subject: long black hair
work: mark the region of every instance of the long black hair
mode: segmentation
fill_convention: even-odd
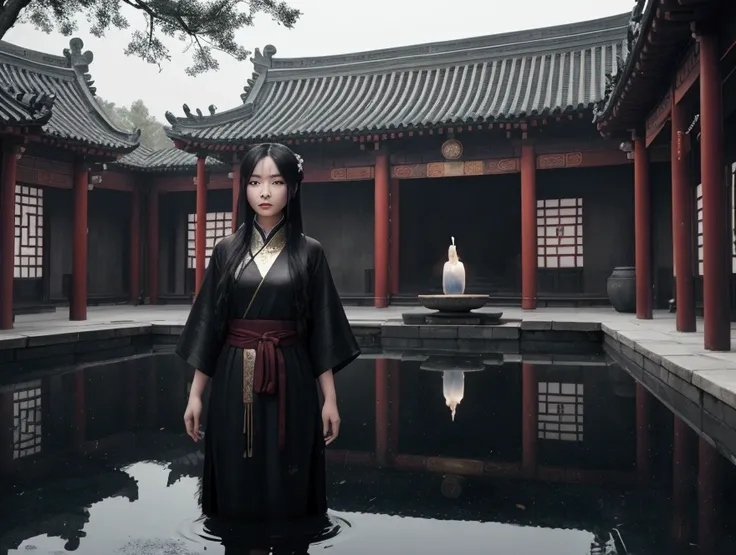
[[[276,143],[263,143],[251,147],[244,156],[240,168],[240,180],[237,213],[237,229],[233,235],[233,239],[226,253],[219,284],[217,306],[221,315],[227,315],[230,298],[236,281],[247,264],[243,264],[249,252],[256,214],[247,199],[246,189],[256,166],[263,158],[271,157],[288,187],[288,199],[283,213],[288,257],[288,265],[294,292],[294,301],[297,312],[297,325],[300,332],[304,332],[308,316],[307,275],[307,267],[304,250],[301,245],[304,240],[301,206],[301,185],[303,178],[303,170],[301,160],[291,149],[284,145]],[[243,315],[229,315],[239,319]]]

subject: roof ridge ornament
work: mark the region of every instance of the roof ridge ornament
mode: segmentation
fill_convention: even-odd
[[[624,52],[622,54],[623,60],[626,61],[633,49],[633,47],[640,35],[642,16],[648,0],[635,0],[635,4],[632,10],[627,31],[627,39]]]
[[[93,86],[95,81],[89,73],[89,67],[94,59],[94,54],[89,50],[82,52],[84,47],[84,43],[82,39],[78,37],[73,37],[69,43],[69,48],[63,49],[63,54],[66,59],[68,64],[78,75],[82,76],[87,87],[90,93],[95,97],[97,88]]]
[[[33,114],[44,114],[52,109],[56,99],[56,95],[42,92],[34,92],[32,93],[20,93],[16,95],[16,99],[20,102],[29,107],[29,108]]]
[[[258,82],[261,76],[266,77],[268,70],[272,68],[273,64],[273,58],[277,51],[275,46],[269,44],[264,47],[263,54],[258,47],[255,50],[254,56],[250,58],[255,68],[251,78],[246,80],[247,85],[243,87],[243,91],[240,95],[241,101],[246,105],[252,91]]]
[[[603,119],[611,101],[615,89],[623,76],[628,61],[632,54],[633,50],[641,35],[642,20],[649,1],[652,0],[634,0],[634,6],[632,9],[627,28],[627,36],[625,41],[622,41],[621,49],[621,53],[617,55],[612,66],[612,72],[606,74],[606,83],[603,98],[594,104],[593,111],[593,123],[599,122]]]
[[[2,88],[4,89],[0,92],[19,104],[25,110],[30,117],[30,121],[40,124],[44,124],[50,119],[53,106],[56,99],[56,95],[43,92],[31,91],[29,92],[16,89],[11,85]]]
[[[87,73],[89,70],[89,65],[93,62],[94,54],[88,50],[82,54],[84,43],[80,37],[73,37],[69,43],[69,48],[64,48],[63,53],[68,62],[70,67],[80,73]]]
[[[253,87],[257,81],[261,73],[255,72],[251,75],[251,79],[246,79],[247,85],[243,89],[244,93],[241,93],[240,97],[243,103],[246,103],[249,95]]]
[[[32,115],[40,114],[44,114],[52,109],[57,97],[55,94],[35,91],[26,91],[16,89],[12,84],[4,88],[16,101],[28,108]]]
[[[259,48],[256,48],[253,57],[251,57],[251,61],[254,65],[257,73],[259,69],[266,71],[272,67],[273,58],[277,52],[276,47],[270,44],[265,46],[262,54]]]
[[[185,102],[182,107],[185,114],[188,120],[195,122],[199,120],[202,117],[202,113],[200,109],[196,109],[198,118],[197,116],[196,118],[194,114],[192,114],[190,107]]]

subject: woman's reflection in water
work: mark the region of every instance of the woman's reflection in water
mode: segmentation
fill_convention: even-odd
[[[271,522],[249,523],[226,521],[212,517],[204,520],[204,528],[208,536],[213,536],[219,539],[225,548],[225,555],[308,555],[310,544],[332,537],[338,532],[338,528],[326,515],[318,518],[303,519],[278,523]]]

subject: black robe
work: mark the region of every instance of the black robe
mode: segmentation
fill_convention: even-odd
[[[278,395],[253,394],[253,457],[244,458],[243,350],[226,344],[227,318],[243,318],[250,303],[246,319],[295,321],[297,317],[288,263],[289,255],[282,222],[267,237],[258,225],[254,225],[251,252],[256,253],[265,242],[268,246],[242,272],[231,295],[227,312],[215,310],[218,285],[226,254],[237,235],[230,235],[215,246],[201,286],[176,348],[176,353],[192,366],[211,377],[205,433],[205,456],[200,501],[204,515],[233,519],[285,520],[326,514],[325,455],[317,377],[328,369],[336,373],[359,356],[360,350],[342,307],[321,243],[304,235],[301,242],[302,258],[307,264],[308,322],[301,343],[282,348],[286,371],[286,405],[286,435],[284,449],[278,446]],[[254,295],[262,279],[261,270],[266,276],[258,292]]]

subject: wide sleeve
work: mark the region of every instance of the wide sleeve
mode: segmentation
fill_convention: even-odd
[[[221,250],[217,244],[213,251],[200,288],[190,312],[188,318],[175,349],[176,354],[191,366],[209,376],[214,376],[217,361],[223,344],[224,323],[216,312],[217,294],[217,288],[220,277],[221,260],[219,259]]]
[[[315,378],[329,370],[336,373],[357,358],[361,352],[346,315],[332,278],[331,272],[322,247],[319,244],[311,249],[309,290],[310,314],[308,330],[310,355]]]

